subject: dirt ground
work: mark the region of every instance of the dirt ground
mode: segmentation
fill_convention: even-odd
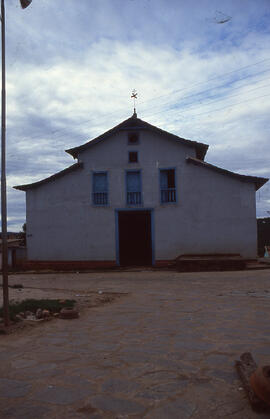
[[[96,418],[194,418],[267,418],[268,414],[258,414],[252,411],[242,386],[235,371],[234,362],[243,352],[250,351],[259,365],[270,365],[270,269],[261,271],[216,272],[206,273],[181,273],[161,271],[139,271],[95,273],[35,274],[12,275],[9,284],[23,284],[22,291],[10,288],[10,298],[16,300],[28,298],[75,298],[81,309],[80,319],[68,320],[57,319],[8,335],[0,335],[0,418]],[[107,295],[114,296],[114,300],[105,304],[94,304],[96,299]]]
[[[75,307],[81,312],[87,308],[100,306],[104,304],[111,303],[122,295],[121,293],[112,293],[99,290],[94,291],[90,290],[86,291],[82,290],[68,289],[58,289],[56,284],[51,283],[56,280],[50,280],[47,287],[46,285],[45,289],[43,279],[40,279],[38,274],[34,282],[29,284],[24,278],[18,282],[15,280],[16,276],[11,276],[9,280],[9,300],[11,304],[17,303],[29,299],[34,299],[38,300],[43,299],[57,299],[62,300],[71,299],[76,301]],[[26,329],[30,322],[21,323],[16,325],[11,322],[10,333],[14,333],[16,329]],[[0,301],[0,307],[3,303],[3,295],[1,292]]]

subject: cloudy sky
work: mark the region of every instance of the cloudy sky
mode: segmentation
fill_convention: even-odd
[[[37,181],[73,164],[73,159],[63,150],[79,145],[111,128],[130,116],[134,110],[130,96],[132,89],[138,90],[137,112],[139,118],[184,138],[203,142],[210,145],[205,161],[236,172],[257,176],[270,177],[270,127],[269,123],[270,103],[270,0],[128,0],[33,0],[28,9],[22,10],[18,0],[7,0],[6,4],[7,48],[7,117],[8,231],[19,231],[25,220],[25,193],[11,188],[15,185]],[[270,216],[270,187],[268,182],[257,194],[257,217]]]

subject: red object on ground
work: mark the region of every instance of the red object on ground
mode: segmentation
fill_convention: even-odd
[[[270,365],[267,366],[261,367],[260,367],[256,369],[254,373],[250,376],[250,383],[253,390],[259,398],[269,405],[270,407]]]

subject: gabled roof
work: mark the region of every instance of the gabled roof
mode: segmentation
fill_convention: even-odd
[[[15,186],[12,188],[19,190],[25,191],[29,189],[32,189],[41,185],[44,184],[48,183],[63,176],[68,173],[83,167],[83,163],[76,163],[72,165],[59,172],[56,173],[49,177],[33,183]]]
[[[195,165],[198,165],[223,174],[237,179],[246,182],[251,182],[255,184],[257,190],[263,186],[269,179],[267,178],[259,177],[244,175],[233,172],[227,170],[208,163],[196,158],[189,157],[187,158],[186,159],[187,163],[191,163]]]
[[[77,147],[71,148],[65,151],[70,154],[75,158],[77,158],[79,152],[83,151],[104,140],[110,136],[120,131],[126,130],[124,131],[146,130],[154,132],[176,142],[196,149],[196,157],[203,160],[209,146],[206,144],[190,140],[185,139],[154,126],[138,118],[136,113],[134,113],[133,116],[124,121],[113,128],[107,131],[103,134],[88,142],[82,145]]]

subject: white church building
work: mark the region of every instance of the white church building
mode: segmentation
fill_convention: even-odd
[[[34,183],[14,187],[26,192],[27,251],[29,261],[46,266],[58,266],[65,264],[88,267],[107,267],[121,265],[163,265],[184,254],[236,253],[246,258],[255,258],[257,253],[256,191],[267,182],[266,178],[243,175],[225,170],[204,161],[208,145],[198,142],[184,139],[154,126],[138,118],[135,110],[133,116],[96,138],[80,146],[65,150],[77,161],[73,165],[47,178]]]

